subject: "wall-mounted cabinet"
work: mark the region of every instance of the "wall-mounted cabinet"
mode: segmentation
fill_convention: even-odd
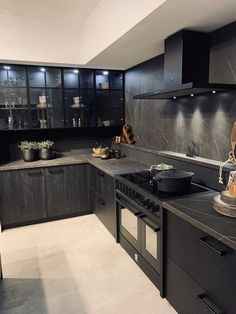
[[[114,71],[87,69],[60,68],[52,67],[16,65],[0,65],[0,129],[29,129],[52,128],[77,128],[82,127],[86,128],[90,127],[119,126],[123,124],[124,114],[124,76],[122,71]]]

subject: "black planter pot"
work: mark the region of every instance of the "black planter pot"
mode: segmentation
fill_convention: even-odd
[[[22,150],[22,157],[25,162],[31,162],[36,160],[36,154],[34,149],[24,149],[26,150]]]
[[[52,159],[52,152],[50,148],[43,148],[39,151],[39,155],[40,159],[44,160],[48,160]]]

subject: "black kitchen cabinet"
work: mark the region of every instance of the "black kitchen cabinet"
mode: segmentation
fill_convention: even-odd
[[[236,289],[236,252],[232,249],[197,228],[186,222],[170,212],[166,212],[165,226],[166,234],[165,240],[166,254],[166,297],[179,313],[226,313],[230,314],[235,312],[236,304],[234,293]],[[190,311],[192,305],[192,311]]]
[[[116,213],[114,195],[114,178],[93,166],[89,166],[90,194],[90,198],[91,202],[90,203],[91,209],[112,235],[115,237],[116,233]]]
[[[26,70],[24,66],[16,65],[10,66],[5,65],[0,68],[0,129],[11,129],[16,128],[20,129],[23,128],[24,121],[28,121],[29,119],[28,101],[27,96],[27,89]]]
[[[91,69],[63,69],[64,77],[64,92],[65,114],[65,121],[66,127],[96,127],[95,118],[95,104],[94,81],[94,71]]]
[[[4,228],[17,224],[21,224],[41,219],[46,218],[46,201],[45,194],[44,169],[34,169],[32,170],[21,170],[1,172],[0,174],[1,190],[0,195],[1,217],[1,223]]]
[[[5,171],[0,173],[0,182],[1,186],[0,197],[0,212],[1,222],[3,229],[35,222],[40,222],[55,218],[69,217],[88,213],[86,183],[85,185],[87,173],[85,164],[79,165],[72,165],[60,167],[38,168],[31,170],[27,170]]]
[[[60,128],[64,126],[63,110],[62,93],[62,77],[60,68],[42,67],[35,67],[31,66],[27,67],[28,81],[29,87],[28,85],[29,101],[30,119],[29,123],[31,128]],[[41,101],[43,96],[45,97],[45,101]]]
[[[5,65],[3,63],[0,67],[0,129],[10,130],[54,128],[81,128],[119,126],[123,125],[124,111],[124,76],[123,72],[114,70],[110,71],[105,70],[83,69],[68,68],[41,66],[17,65]]]
[[[96,97],[96,102],[97,124],[99,126],[118,126],[123,125],[124,109],[124,95],[123,88],[124,84],[123,71],[118,71],[96,70],[95,73]]]
[[[49,218],[54,217],[64,216],[72,214],[85,212],[87,211],[86,188],[85,182],[86,176],[86,165],[72,165],[74,166],[52,167],[45,169],[45,185],[46,189],[47,209],[47,213]]]

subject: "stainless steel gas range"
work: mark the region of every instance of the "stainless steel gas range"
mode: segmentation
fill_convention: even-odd
[[[144,170],[133,173],[118,175],[115,179],[115,193],[117,213],[117,240],[158,288],[161,296],[164,296],[163,277],[164,268],[163,263],[164,240],[163,219],[163,202],[188,195],[209,191],[207,188],[191,183],[187,192],[183,195],[177,195],[159,192],[153,185],[151,171]]]

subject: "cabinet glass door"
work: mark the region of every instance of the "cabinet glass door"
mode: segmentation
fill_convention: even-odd
[[[94,87],[94,71],[89,69],[80,69],[79,73],[80,81],[80,88],[85,89],[93,89]]]
[[[110,71],[110,89],[123,89],[123,73],[118,71]]]
[[[96,73],[96,78],[95,76],[96,82],[96,89],[106,90],[109,89],[109,71],[97,70]]]
[[[0,129],[20,129],[28,127],[28,121],[29,117],[27,96],[26,81],[26,72],[24,66],[13,66],[3,65],[0,69]]]
[[[63,70],[64,76],[64,87],[67,88],[79,88],[79,70],[75,69],[65,69]]]
[[[46,86],[52,88],[61,88],[61,69],[49,68],[47,68],[45,72],[46,76]]]
[[[30,118],[31,128],[60,128],[64,127],[64,122],[62,100],[61,75],[61,69],[57,68],[37,67],[31,67],[28,69],[29,85],[29,98]]]

